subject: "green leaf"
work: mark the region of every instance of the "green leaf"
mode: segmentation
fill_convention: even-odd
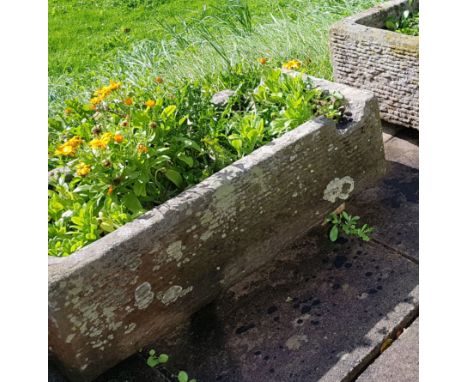
[[[122,201],[125,206],[133,213],[137,213],[143,210],[143,209],[139,200],[135,194],[136,193],[130,192],[123,196]]]
[[[170,357],[166,354],[160,354],[159,357],[159,361],[160,363],[164,363],[168,362],[169,358]]]
[[[176,140],[180,142],[184,145],[185,148],[192,148],[200,152],[202,151],[201,147],[195,142],[187,138],[181,137]]]
[[[153,356],[149,356],[147,360],[147,365],[152,368],[156,366],[160,363],[157,357]]]
[[[133,190],[136,196],[146,196],[146,184],[143,182],[138,181],[134,184],[133,189]]]
[[[178,381],[181,382],[188,382],[188,374],[184,371],[179,371],[178,377]]]
[[[162,111],[161,116],[164,119],[166,119],[170,117],[175,112],[177,108],[176,105],[169,105]]]
[[[334,225],[330,231],[329,236],[330,240],[333,242],[335,242],[337,240],[339,232],[338,227],[339,226]]]
[[[192,157],[188,156],[183,153],[178,153],[177,155],[178,159],[185,163],[190,167],[193,167],[194,163],[194,161]]]
[[[178,187],[182,187],[183,183],[183,179],[180,173],[177,171],[173,169],[168,169],[167,171],[166,169],[165,175],[168,179]]]
[[[385,23],[385,25],[388,30],[392,30],[392,31],[396,29],[397,28],[396,24],[392,21],[391,20],[387,20]]]

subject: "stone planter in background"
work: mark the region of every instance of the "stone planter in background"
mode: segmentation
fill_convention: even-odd
[[[49,258],[49,351],[59,362],[71,381],[88,381],[145,346],[163,337],[228,288],[258,268],[272,260],[281,248],[302,235],[312,227],[322,223],[325,217],[353,193],[373,184],[384,174],[385,166],[381,127],[377,102],[372,93],[321,80],[313,79],[320,87],[342,93],[349,103],[347,108],[352,114],[352,121],[338,128],[334,122],[321,118],[308,122],[259,149],[170,200],[70,256],[63,258]]]
[[[383,29],[386,19],[390,16],[400,15],[404,10],[409,8],[409,0],[393,0],[356,15],[344,19],[333,25],[330,31],[330,46],[333,64],[333,72],[335,81],[356,87],[371,90],[378,98],[382,120],[408,127],[419,129],[419,37],[407,35]],[[414,1],[411,9],[418,9],[418,1]]]

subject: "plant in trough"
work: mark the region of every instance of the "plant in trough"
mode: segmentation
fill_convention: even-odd
[[[157,205],[162,203],[265,144],[311,119],[322,115],[338,122],[343,114],[345,101],[340,94],[328,92],[316,87],[310,80],[291,76],[272,66],[256,62],[254,67],[237,65],[217,74],[212,74],[201,80],[188,80],[169,86],[162,78],[143,88],[138,88],[127,82],[112,81],[96,90],[85,103],[75,100],[68,101],[63,111],[49,120],[49,169],[68,169],[52,178],[49,184],[49,256],[66,256],[132,220]],[[224,104],[212,103],[213,96],[225,89],[231,89],[231,94]]]
[[[341,230],[344,233],[349,236],[355,236],[359,238],[364,241],[369,241],[370,239],[369,235],[374,231],[374,228],[369,226],[365,224],[360,227],[357,227],[357,221],[361,218],[358,216],[353,216],[349,214],[345,211],[344,211],[339,214],[332,213],[326,218],[325,222],[330,224],[331,228],[329,232],[329,239],[334,243],[338,238]]]
[[[398,17],[390,17],[385,21],[385,25],[386,29],[400,33],[409,35],[418,36],[419,34],[419,11],[411,11],[407,9]]]

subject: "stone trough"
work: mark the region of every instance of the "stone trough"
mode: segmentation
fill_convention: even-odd
[[[225,290],[255,270],[271,261],[282,247],[301,236],[311,228],[322,223],[324,218],[352,194],[375,183],[385,172],[383,142],[377,101],[372,93],[313,78],[318,86],[333,91],[339,91],[347,100],[352,119],[342,126],[324,118],[311,120],[220,171],[202,182],[68,257],[62,258],[49,258],[49,351],[72,381],[88,381],[145,346],[165,336]]]
[[[407,35],[383,29],[386,19],[390,16],[401,15],[405,9],[418,9],[419,4],[417,0],[410,6],[408,0],[393,0],[342,20],[332,26],[330,33],[330,47],[332,55],[334,79],[338,82],[373,91],[378,98],[382,119],[392,123],[408,127],[419,129],[419,37]]]

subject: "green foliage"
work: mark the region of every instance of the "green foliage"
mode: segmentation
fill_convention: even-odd
[[[61,175],[51,180],[49,187],[49,254],[55,256],[66,256],[162,203],[265,144],[311,119],[322,115],[334,120],[340,119],[345,101],[341,95],[316,88],[311,81],[285,74],[278,68],[258,64],[255,68],[236,66],[218,75],[213,74],[201,81],[186,81],[175,87],[156,82],[144,89],[135,88],[130,84],[113,82],[97,90],[91,100],[95,105],[74,100],[67,103],[65,110],[49,120],[49,169],[69,167],[69,175]],[[215,106],[211,101],[217,87],[236,89],[224,106]]]
[[[398,17],[390,17],[385,21],[385,25],[386,29],[400,33],[409,35],[418,36],[419,34],[419,11],[411,11],[407,9]]]
[[[147,365],[153,368],[161,364],[167,363],[169,359],[169,355],[165,354],[156,355],[156,351],[152,348],[149,352],[149,355],[147,359]]]
[[[370,227],[366,224],[362,225],[361,227],[357,227],[357,223],[360,218],[359,216],[353,216],[349,214],[345,211],[344,211],[339,214],[331,214],[326,218],[325,222],[331,224],[331,228],[329,232],[329,239],[334,243],[338,238],[341,230],[344,233],[349,236],[355,236],[359,238],[364,241],[370,241],[370,234],[374,231],[374,227]]]

